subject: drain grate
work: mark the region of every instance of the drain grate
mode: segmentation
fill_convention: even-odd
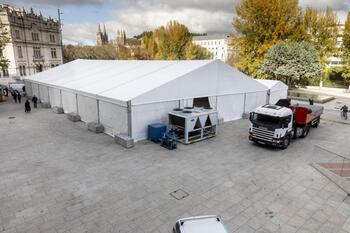
[[[9,116],[8,119],[15,119],[17,117],[11,116]]]
[[[171,196],[176,199],[179,200],[183,199],[189,196],[189,193],[188,193],[181,189],[177,189],[179,190],[176,190],[170,193]]]

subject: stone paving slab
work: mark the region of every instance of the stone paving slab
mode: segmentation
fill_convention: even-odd
[[[145,141],[128,150],[114,143],[112,137],[87,131],[84,123],[67,121],[65,116],[52,113],[49,109],[34,109],[29,115],[23,112],[23,106],[10,103],[0,103],[0,133],[2,137],[0,143],[0,232],[52,232],[57,233],[104,232],[133,233],[170,232],[175,221],[179,218],[196,215],[221,214],[230,232],[350,232],[350,201],[345,192],[309,165],[312,162],[337,162],[338,156],[319,147],[336,148],[347,142],[349,127],[332,122],[323,121],[318,129],[313,129],[307,138],[294,141],[287,150],[281,150],[250,143],[247,139],[248,120],[242,120],[226,123],[219,127],[218,136],[209,140],[186,146],[180,144],[177,150],[169,151],[152,142]],[[174,198],[169,194],[179,188],[190,195],[180,200]]]

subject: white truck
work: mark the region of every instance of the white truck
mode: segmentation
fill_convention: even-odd
[[[281,100],[275,105],[266,105],[259,107],[254,111],[250,113],[250,117],[249,140],[263,144],[267,144],[284,149],[285,149],[289,146],[291,139],[298,138],[298,137],[303,138],[307,136],[311,127],[317,128],[320,123],[320,117],[323,112],[323,107],[316,105],[297,104],[291,105],[289,100]]]
[[[222,220],[219,216],[213,215],[210,215],[206,216],[202,216],[186,218],[178,220],[173,228],[173,233],[228,233],[228,232],[225,227]]]

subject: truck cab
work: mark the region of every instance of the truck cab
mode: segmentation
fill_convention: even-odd
[[[281,106],[273,105],[265,105],[259,107],[254,111],[250,113],[250,121],[249,136],[249,140],[259,143],[263,144],[267,144],[285,149],[289,146],[290,142],[293,132],[293,112],[290,108]]]
[[[210,215],[206,216],[202,216],[186,218],[178,220],[173,228],[173,233],[228,233],[228,232],[225,227],[222,220],[219,216],[213,215]]]

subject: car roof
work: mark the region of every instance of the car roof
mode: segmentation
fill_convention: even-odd
[[[197,217],[184,219],[180,220],[180,229],[181,233],[227,233],[226,229],[223,224],[221,218],[217,216],[200,216],[202,217]]]

